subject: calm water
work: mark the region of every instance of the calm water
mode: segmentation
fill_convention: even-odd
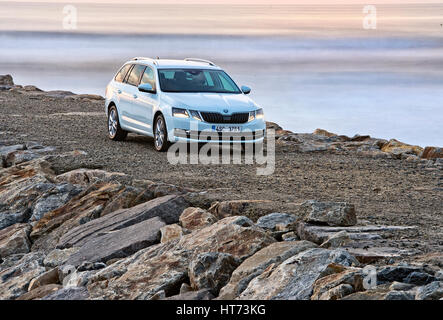
[[[264,107],[267,119],[277,122],[287,129],[299,132],[311,132],[318,127],[346,135],[365,134],[385,138],[396,138],[414,144],[443,146],[443,36],[443,5],[377,6],[379,19],[377,30],[362,30],[362,7],[356,6],[239,6],[235,7],[209,6],[183,6],[158,6],[79,5],[78,29],[72,32],[61,29],[63,4],[31,4],[0,2],[0,74],[11,73],[18,84],[33,84],[45,90],[62,89],[80,93],[97,93],[103,95],[106,84],[124,61],[135,56],[149,56],[167,58],[202,57],[212,60],[229,72],[238,83],[252,87],[252,97]]]

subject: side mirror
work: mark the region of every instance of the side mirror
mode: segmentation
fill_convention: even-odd
[[[251,92],[251,88],[250,88],[246,86],[241,86],[241,91],[245,94],[249,94]]]
[[[138,86],[138,90],[142,92],[146,92],[148,93],[155,94],[156,92],[156,90],[154,90],[151,84],[147,83],[143,84],[142,84]]]

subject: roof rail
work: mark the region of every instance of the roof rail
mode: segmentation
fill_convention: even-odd
[[[134,61],[141,60],[149,60],[153,62],[153,63],[157,65],[157,62],[154,60],[157,60],[152,58],[146,57],[135,57],[132,59],[130,59]]]
[[[186,58],[183,60],[187,61],[191,61],[200,62],[206,63],[212,66],[214,66],[216,65],[212,62],[211,61],[197,58]]]

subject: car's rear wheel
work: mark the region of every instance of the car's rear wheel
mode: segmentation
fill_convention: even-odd
[[[108,137],[112,140],[119,141],[124,140],[127,136],[128,132],[122,129],[120,126],[117,108],[115,106],[111,106],[108,113]]]
[[[166,124],[163,116],[162,115],[158,115],[155,120],[154,125],[154,146],[157,151],[162,152],[166,151],[168,149],[169,145],[167,133]]]

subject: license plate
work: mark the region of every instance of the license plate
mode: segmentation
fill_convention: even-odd
[[[240,132],[241,130],[239,126],[212,126],[212,128],[214,131],[221,132]]]

